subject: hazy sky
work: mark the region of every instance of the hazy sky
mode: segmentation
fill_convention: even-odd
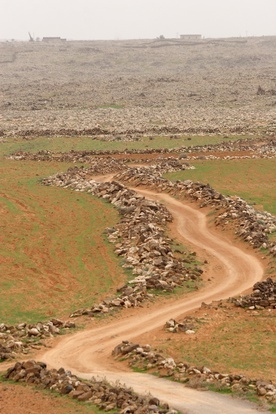
[[[69,39],[117,39],[154,38],[160,35],[167,37],[175,37],[181,34],[199,33],[206,37],[254,36],[269,35],[276,35],[276,0],[0,0],[0,39],[18,39],[27,40],[29,30],[35,37],[52,36],[60,36]]]

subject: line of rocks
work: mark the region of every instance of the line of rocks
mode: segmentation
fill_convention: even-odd
[[[130,366],[151,372],[157,373],[160,377],[169,377],[176,381],[182,382],[192,387],[196,386],[200,387],[206,384],[213,384],[229,388],[233,391],[245,393],[252,391],[256,393],[258,397],[263,397],[271,403],[276,403],[276,386],[271,382],[260,380],[247,378],[246,376],[242,375],[224,373],[224,374],[211,370],[205,366],[201,367],[193,366],[185,362],[176,362],[173,358],[165,356],[147,344],[142,346],[128,341],[124,341],[114,348],[112,355],[117,359],[127,359]]]
[[[217,144],[213,144],[192,146],[183,146],[175,148],[145,149],[125,149],[124,151],[118,150],[94,150],[76,151],[72,150],[67,153],[57,153],[47,150],[43,150],[36,153],[30,153],[22,151],[18,151],[6,158],[20,160],[25,159],[39,161],[49,161],[53,159],[57,161],[90,162],[93,156],[124,154],[128,155],[135,154],[146,154],[150,155],[155,154],[161,154],[180,153],[180,157],[184,155],[190,158],[189,154],[200,153],[208,154],[210,152],[220,153],[229,152],[252,153],[251,157],[247,154],[246,158],[255,158],[260,157],[264,158],[276,156],[276,139],[269,138],[253,139],[246,138],[228,142],[222,142]],[[205,158],[215,159],[219,157],[205,155]],[[242,154],[238,155],[234,158],[243,158]],[[197,159],[200,157],[192,156],[191,159]],[[125,158],[124,162],[128,162],[129,158]],[[138,139],[135,136],[135,141]],[[230,158],[228,156],[224,158]]]
[[[119,135],[121,139],[128,141],[137,140],[137,137],[142,137],[146,135],[153,135],[157,136],[164,135],[222,135],[226,133],[229,135],[238,135],[259,134],[256,128],[251,128],[250,125],[239,125],[232,127],[229,126],[225,128],[224,126],[212,127],[211,126],[183,127],[183,120],[181,126],[149,126],[145,123],[141,124],[139,128],[135,127],[131,128],[126,124],[120,127],[118,125],[115,129],[111,126],[107,129],[98,126],[94,126],[91,128],[52,128],[46,127],[38,129],[39,128],[30,128],[11,130],[7,128],[2,128],[2,133],[7,137],[14,137],[14,136],[26,138],[39,136],[42,137],[67,137],[76,136],[100,137],[107,141],[114,141]],[[272,136],[275,131],[272,124],[272,127],[267,126],[265,134]]]
[[[161,178],[163,174],[171,172],[187,170],[191,170],[195,169],[195,167],[189,164],[186,160],[182,159],[178,159],[171,157],[167,157],[169,158],[161,158],[156,160],[155,159],[153,164],[148,166],[147,167],[150,172],[154,175],[160,176]],[[144,163],[148,161],[149,163],[153,162],[153,160],[141,160],[137,161],[136,159],[136,162],[140,162]]]
[[[19,151],[5,158],[20,161],[24,160],[35,161],[47,161],[45,162],[53,161],[62,162],[83,163],[90,164],[91,173],[96,174],[100,174],[122,170],[126,168],[126,164],[130,160],[126,158],[122,159],[115,159],[108,155],[105,157],[95,157],[95,151],[74,151],[57,153],[47,150],[41,150],[40,152],[34,153]]]
[[[276,281],[271,279],[270,277],[265,280],[254,284],[252,294],[244,296],[240,296],[239,298],[233,298],[232,301],[235,305],[243,308],[247,308],[251,310],[267,308],[274,309],[276,308]]]
[[[276,139],[272,138],[262,138],[256,139],[244,138],[238,140],[220,143],[214,144],[209,144],[202,146],[197,146],[187,147],[183,146],[179,148],[179,151],[190,153],[194,153],[201,152],[199,153],[218,152],[251,152],[255,155],[270,156],[276,156]]]
[[[271,159],[276,157],[276,153],[261,155],[263,154],[259,154],[251,153],[253,154],[241,155],[224,155],[226,156],[220,155],[213,155],[215,154],[209,155],[202,155],[194,156],[196,155],[187,156],[187,160],[191,161],[200,160],[227,160],[225,161],[233,160],[237,160],[258,159]]]
[[[47,150],[43,150],[36,153],[31,153],[20,151],[6,158],[20,161],[24,160],[39,161],[51,161],[81,163],[89,164],[89,168],[82,167],[85,172],[86,177],[90,175],[106,174],[109,173],[122,171],[127,168],[127,163],[131,162],[131,158],[113,158],[109,155],[106,157],[101,157],[95,156],[95,151],[71,151],[68,153],[54,153]],[[177,159],[173,157],[168,157],[166,158],[158,159],[158,164],[154,165],[152,168],[157,172],[163,173],[190,169],[194,169],[194,167],[189,165],[184,159]],[[139,160],[135,159],[135,163],[146,162],[153,162],[149,159],[143,159]]]
[[[32,360],[22,362],[18,362],[6,372],[5,379],[37,386],[43,389],[49,389],[62,395],[66,395],[78,401],[90,403],[98,406],[101,410],[114,412],[120,414],[147,414],[151,413],[168,414],[177,414],[177,411],[173,410],[165,403],[161,403],[160,400],[152,396],[142,396],[134,393],[132,389],[126,387],[119,384],[110,384],[104,380],[98,380],[94,378],[89,381],[83,381],[69,371],[67,371],[63,368],[58,369],[48,369],[45,363]]]
[[[189,180],[172,182],[156,174],[152,174],[152,169],[145,167],[138,167],[134,168],[129,168],[115,176],[116,179],[122,182],[137,186],[144,186],[152,188],[158,191],[165,192],[179,196],[186,196],[200,204],[200,207],[211,206],[220,212],[215,221],[216,225],[226,225],[230,223],[234,224],[236,230],[236,234],[255,248],[262,247],[269,250],[270,254],[276,255],[276,243],[270,241],[268,235],[276,231],[276,218],[271,214],[267,212],[257,211],[244,200],[237,196],[225,196],[213,189],[209,184],[205,184]]]
[[[93,316],[97,313],[106,313],[117,308],[127,308],[139,306],[144,300],[153,298],[153,290],[171,291],[175,288],[181,286],[186,282],[199,279],[203,271],[194,263],[194,256],[187,255],[179,259],[174,253],[172,247],[172,240],[166,236],[166,224],[172,221],[172,216],[164,206],[157,202],[148,200],[137,195],[134,191],[115,181],[102,183],[98,183],[93,180],[84,179],[85,169],[74,168],[63,174],[57,174],[42,181],[46,185],[53,185],[78,191],[90,193],[111,203],[118,209],[121,215],[121,220],[115,227],[106,229],[107,239],[115,245],[115,253],[124,259],[123,267],[131,270],[134,278],[125,285],[118,289],[118,297],[107,299],[89,308],[76,310],[70,317],[85,315]]]
[[[16,358],[20,354],[25,354],[29,353],[31,349],[39,349],[42,344],[41,340],[60,334],[65,330],[75,328],[75,323],[68,321],[64,322],[58,319],[51,319],[50,321],[33,324],[22,323],[15,325],[9,325],[2,323],[0,325],[0,361]]]

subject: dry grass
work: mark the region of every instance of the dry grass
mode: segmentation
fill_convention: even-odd
[[[178,361],[184,361],[196,366],[206,366],[213,370],[224,373],[232,373],[243,374],[253,378],[261,378],[269,380],[276,380],[275,371],[275,350],[276,346],[275,335],[275,323],[276,315],[274,310],[265,310],[252,312],[237,308],[230,304],[225,303],[223,306],[215,306],[210,309],[200,309],[193,314],[201,321],[196,330],[196,335],[187,335],[183,333],[174,334],[162,332],[157,340],[158,348],[173,356]]]

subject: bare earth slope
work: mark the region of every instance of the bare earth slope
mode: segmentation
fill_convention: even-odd
[[[129,313],[121,319],[106,323],[101,326],[78,333],[63,339],[52,349],[39,357],[49,365],[54,367],[62,366],[85,378],[98,375],[104,376],[109,380],[114,381],[118,379],[140,392],[150,392],[180,410],[188,409],[190,413],[230,413],[236,412],[243,413],[257,413],[257,410],[247,403],[227,397],[207,392],[200,392],[186,388],[181,384],[173,383],[147,375],[130,372],[112,359],[111,354],[112,349],[123,340],[135,341],[141,335],[156,328],[165,323],[168,318],[179,316],[200,306],[203,301],[208,302],[236,295],[248,289],[263,276],[263,270],[261,265],[255,257],[242,251],[234,246],[220,235],[209,231],[206,226],[206,218],[203,213],[166,195],[144,190],[138,192],[150,198],[156,198],[164,201],[174,216],[180,238],[187,240],[202,250],[204,255],[208,254],[210,263],[207,276],[215,276],[212,283],[201,290],[190,295],[185,299],[175,300],[160,308],[160,305],[138,310]]]

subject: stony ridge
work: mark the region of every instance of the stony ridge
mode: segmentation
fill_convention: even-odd
[[[93,378],[89,381],[83,381],[69,371],[64,370],[64,368],[54,369],[49,370],[45,363],[32,360],[21,362],[17,362],[13,367],[9,368],[5,376],[5,379],[37,386],[43,389],[49,389],[63,395],[67,395],[72,398],[82,402],[92,403],[107,412],[113,410],[112,412],[120,414],[146,414],[150,413],[171,414],[178,414],[175,410],[169,408],[167,404],[161,403],[158,399],[151,396],[141,396],[136,394],[130,388],[117,384],[110,384],[106,381]]]
[[[166,357],[161,353],[154,349],[149,345],[141,345],[127,341],[124,341],[115,347],[112,353],[115,358],[127,360],[130,366],[156,373],[162,377],[169,377],[174,380],[182,382],[190,386],[201,386],[205,384],[213,384],[229,388],[233,391],[244,393],[250,391],[254,391],[259,397],[263,397],[272,403],[276,403],[276,386],[271,382],[267,382],[260,380],[248,378],[242,375],[224,373],[224,374],[211,370],[205,366],[201,367],[193,366],[185,362],[176,362],[172,357]]]
[[[199,146],[181,146],[176,148],[166,149],[168,148],[156,149],[125,149],[124,151],[114,150],[94,150],[76,151],[72,150],[67,153],[57,153],[47,150],[40,151],[34,154],[29,152],[19,151],[7,157],[8,159],[22,160],[49,161],[53,159],[56,161],[89,162],[96,162],[93,158],[93,156],[124,154],[129,155],[123,161],[127,163],[131,154],[142,154],[142,155],[179,153],[181,157],[185,155],[189,159],[197,159],[198,157],[190,154],[200,153],[200,158],[204,154],[205,157],[210,158],[217,158],[213,155],[211,156],[205,155],[211,152],[220,153],[239,152],[242,154],[234,156],[236,158],[251,157],[256,158],[260,157],[265,158],[276,157],[276,140],[272,138],[262,138],[256,139],[244,138],[237,140],[228,142],[224,142],[216,144],[210,144]],[[137,141],[138,139],[136,135],[131,140],[128,136],[125,141]],[[124,141],[124,136],[119,140]],[[231,156],[226,156],[225,158],[229,158]],[[243,152],[247,154],[243,156]]]

